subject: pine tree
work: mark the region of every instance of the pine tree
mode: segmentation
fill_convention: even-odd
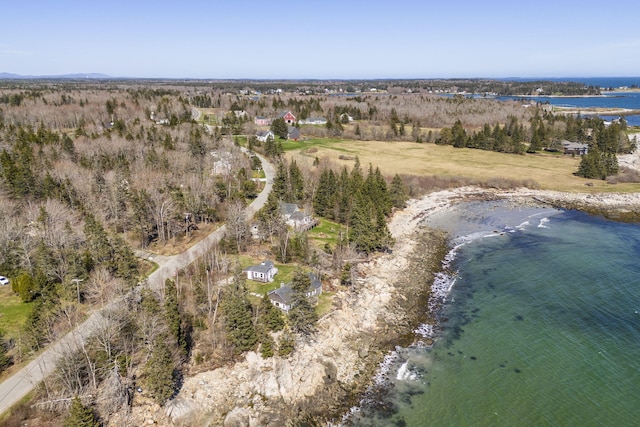
[[[359,192],[355,196],[350,220],[351,226],[349,234],[349,241],[354,243],[357,250],[368,254],[374,251],[377,246],[372,212],[373,210],[368,199]]]
[[[273,356],[274,354],[274,343],[275,345],[273,338],[267,333],[268,334],[264,334],[263,338],[261,340],[261,345],[260,349],[261,355],[264,358],[268,358]]]
[[[279,343],[278,350],[278,356],[285,357],[291,354],[295,348],[295,341],[293,336],[287,331],[282,336]]]
[[[252,306],[248,299],[244,275],[238,267],[233,282],[229,287],[223,298],[221,308],[225,318],[227,337],[238,353],[253,350],[258,340],[257,335],[253,321]]]
[[[284,162],[279,162],[275,176],[273,182],[272,190],[280,201],[289,201],[288,194],[288,175],[286,166]]]
[[[406,202],[408,198],[408,193],[403,181],[401,177],[397,173],[393,178],[390,186],[389,191],[391,202],[393,206],[400,209],[406,207]]]
[[[283,329],[285,322],[281,310],[275,307],[271,302],[266,293],[260,303],[261,318],[261,322],[266,328],[269,331],[277,332]]]
[[[292,160],[289,168],[290,200],[295,203],[299,202],[304,200],[304,179],[300,170],[295,160]]]
[[[313,202],[314,210],[317,215],[330,219],[335,219],[334,208],[336,201],[338,186],[336,176],[332,169],[326,169],[322,171],[319,180],[318,187],[315,194]]]
[[[2,331],[0,331],[0,372],[2,372],[8,367],[12,364],[12,360],[10,356],[8,355],[7,351],[6,344]]]
[[[276,136],[282,139],[286,139],[288,134],[288,128],[287,124],[284,120],[283,118],[277,118],[275,119],[274,119],[271,125],[271,130],[274,134]]]
[[[71,405],[69,415],[63,423],[63,427],[99,427],[101,424],[98,419],[90,408],[84,406],[78,397],[76,397],[71,401]]]
[[[182,323],[177,296],[177,291],[174,280],[166,279],[165,284],[165,300],[164,302],[165,316],[169,330],[181,350],[186,354],[187,350],[187,341],[182,327]]]
[[[580,176],[591,179],[606,179],[607,174],[602,155],[596,144],[590,148],[587,154],[583,155],[577,173]]]
[[[302,334],[309,335],[315,331],[315,324],[317,320],[317,315],[306,294],[309,290],[311,286],[311,280],[309,275],[298,269],[294,274],[294,277],[291,285],[292,289],[291,297],[291,309],[289,312],[289,318],[294,331]]]
[[[175,374],[175,366],[170,352],[166,342],[167,336],[159,336],[154,342],[151,355],[144,368],[145,382],[146,388],[153,398],[158,404],[163,405],[174,394]]]

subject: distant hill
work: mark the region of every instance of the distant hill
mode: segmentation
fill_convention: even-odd
[[[107,79],[112,77],[108,75],[99,73],[81,73],[58,75],[40,75],[36,76],[32,75],[22,75],[4,72],[0,72],[0,79],[66,79]]]

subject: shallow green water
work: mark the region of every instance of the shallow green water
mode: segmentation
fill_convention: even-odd
[[[363,405],[364,418],[352,417],[350,423],[365,426],[631,426],[640,425],[640,241],[640,226],[606,221],[575,212],[546,212],[542,214],[520,213],[529,219],[520,229],[477,239],[461,248],[453,264],[458,275],[441,313],[435,346],[399,349],[397,361],[388,373],[391,389],[385,397],[374,397],[381,405]],[[493,208],[488,217],[476,216],[466,223],[492,228],[505,217]]]

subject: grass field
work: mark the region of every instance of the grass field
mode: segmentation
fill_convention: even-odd
[[[338,241],[340,229],[345,229],[345,227],[335,222],[333,222],[324,218],[319,218],[319,224],[308,232],[308,235],[310,239],[316,242],[320,246],[324,246],[327,242],[332,246],[336,245]]]
[[[19,296],[15,295],[12,291],[10,285],[0,287],[0,330],[4,332],[5,339],[18,339],[20,329],[29,315],[32,309],[32,305],[22,302]]]
[[[371,164],[378,167],[384,175],[405,174],[424,176],[438,175],[445,177],[462,177],[482,181],[497,179],[521,180],[530,179],[536,182],[541,189],[575,192],[629,192],[640,191],[640,184],[620,184],[612,185],[600,180],[588,180],[573,175],[579,166],[580,158],[548,153],[519,155],[498,153],[474,149],[463,149],[429,143],[364,141],[327,139],[311,139],[307,141],[285,142],[282,146],[290,157],[312,159],[325,157],[338,164],[343,164],[350,168],[353,166],[354,160],[343,160],[338,157],[358,157],[364,170]]]

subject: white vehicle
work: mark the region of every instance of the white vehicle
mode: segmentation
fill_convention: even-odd
[[[9,279],[4,276],[0,276],[0,285],[8,285],[9,283]]]

